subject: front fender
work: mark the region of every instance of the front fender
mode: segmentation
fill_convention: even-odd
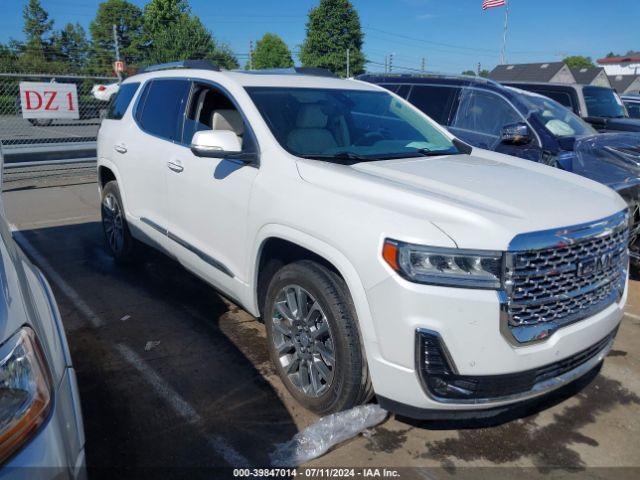
[[[249,277],[253,282],[252,300],[248,305],[255,316],[259,316],[259,310],[257,290],[258,280],[258,267],[265,242],[271,238],[277,238],[294,243],[320,256],[333,265],[344,279],[351,295],[359,322],[361,338],[366,345],[376,341],[375,330],[364,287],[359,275],[354,266],[340,250],[335,247],[304,232],[288,226],[277,224],[267,224],[258,231],[252,256],[252,270]]]

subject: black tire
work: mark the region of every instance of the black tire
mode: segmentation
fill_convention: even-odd
[[[306,408],[319,414],[325,414],[345,410],[368,401],[373,394],[366,361],[361,344],[355,311],[346,285],[341,277],[321,264],[307,259],[286,265],[279,269],[270,282],[265,299],[263,319],[266,327],[269,352],[278,374],[293,397]],[[276,302],[286,294],[287,288],[301,288],[309,302],[310,310],[317,304],[321,308],[316,325],[328,324],[329,338],[323,342],[317,339],[312,341],[312,346],[299,340],[293,340],[293,335],[287,336],[282,333],[281,329],[286,320],[276,308]],[[319,371],[316,366],[319,360],[324,362],[325,356],[314,350],[319,343],[324,352],[328,344],[333,347],[333,364],[328,368],[331,372],[331,382],[325,382],[319,392],[306,392],[297,384],[304,372]],[[285,366],[291,365],[294,361],[289,361],[278,353],[277,345],[285,345],[281,339],[291,338],[293,347],[283,355],[297,358],[300,364],[306,361],[307,368],[299,367],[299,373],[290,375],[285,371]],[[304,355],[310,356],[305,360],[299,360]],[[298,348],[305,350],[306,345],[306,352],[300,353]],[[319,332],[320,328],[316,326],[315,333]],[[282,365],[285,360],[288,364]]]
[[[49,126],[53,123],[53,119],[28,119],[29,123],[34,126]]]
[[[106,246],[108,251],[117,262],[126,263],[133,261],[136,257],[136,252],[137,242],[131,235],[126,219],[124,208],[118,186],[116,181],[110,181],[102,188],[101,205],[101,217]]]

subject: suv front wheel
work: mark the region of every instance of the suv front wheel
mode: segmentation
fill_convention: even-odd
[[[364,402],[371,397],[372,391],[366,362],[362,350],[353,305],[345,283],[337,274],[316,262],[305,260],[286,265],[276,272],[269,285],[265,301],[264,317],[270,354],[278,374],[291,394],[305,407],[317,413],[322,414],[345,410]]]
[[[110,181],[102,188],[101,211],[102,224],[108,251],[113,256],[116,261],[123,262],[131,261],[134,257],[135,239],[131,236],[127,222],[118,186],[116,181]]]

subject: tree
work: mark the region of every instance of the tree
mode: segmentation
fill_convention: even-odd
[[[148,39],[152,39],[156,35],[162,32],[166,28],[178,22],[184,15],[189,14],[190,10],[189,3],[185,0],[151,0],[144,8],[144,32]]]
[[[157,63],[162,63],[184,59],[210,59],[219,66],[230,69],[238,67],[238,63],[228,47],[217,44],[211,33],[206,29],[197,16],[192,16],[188,14],[182,14],[177,20],[154,34],[152,41],[148,48],[146,61],[152,64]]]
[[[90,23],[90,31],[94,51],[93,62],[98,68],[111,70],[111,65],[115,58],[115,49],[112,26],[116,26],[121,58],[127,63],[134,63],[142,59],[142,48],[143,44],[142,31],[143,20],[141,9],[125,0],[107,0],[99,5],[95,19]]]
[[[53,21],[49,19],[49,15],[41,5],[39,0],[30,0],[23,10],[23,18],[24,22],[23,31],[26,37],[26,44],[32,48],[43,48],[47,42],[44,36],[51,32],[53,25]]]
[[[568,67],[573,68],[596,68],[592,61],[591,57],[579,56],[568,56],[563,61]]]
[[[252,69],[285,68],[292,67],[294,64],[290,51],[285,42],[277,34],[267,33],[256,43],[256,47],[252,55]]]
[[[482,69],[479,73],[479,76],[484,78],[488,78],[490,74],[490,71],[486,69]]]
[[[86,65],[89,54],[89,43],[86,38],[86,34],[84,28],[78,23],[75,24],[67,23],[63,29],[55,33],[52,39],[52,45],[54,53],[60,60],[70,66],[73,70],[77,71],[81,69]]]
[[[363,37],[358,13],[349,0],[320,0],[319,5],[310,11],[308,21],[306,25],[307,35],[301,49],[300,58],[304,66],[326,68],[342,76],[346,76],[347,49],[349,51],[350,75],[356,75],[364,71],[365,58],[362,51]]]
[[[476,72],[472,70],[466,70],[462,72],[462,75],[472,76],[476,76]]]

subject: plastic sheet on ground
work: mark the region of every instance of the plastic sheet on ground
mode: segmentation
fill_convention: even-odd
[[[361,432],[383,422],[387,416],[388,412],[377,405],[369,404],[323,417],[315,423],[296,434],[290,441],[277,445],[276,450],[270,454],[272,465],[286,467],[299,465],[322,455],[336,445],[356,436]]]

